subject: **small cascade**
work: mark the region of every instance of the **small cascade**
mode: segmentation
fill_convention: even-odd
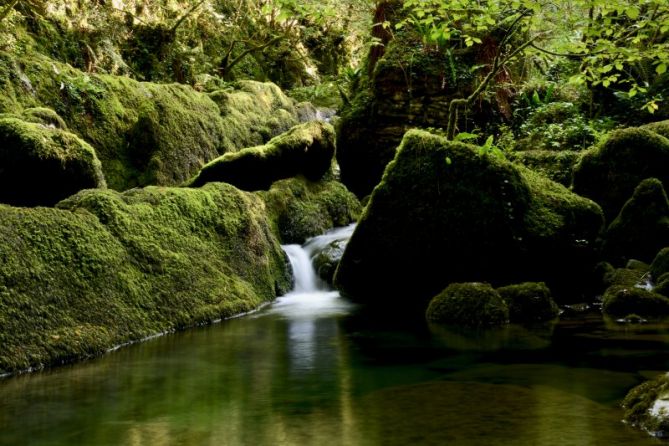
[[[266,312],[273,314],[277,314],[292,320],[311,320],[323,317],[347,314],[351,308],[351,303],[341,298],[338,292],[331,289],[328,284],[321,280],[317,275],[312,262],[313,257],[317,255],[331,243],[335,241],[339,241],[345,244],[350,237],[355,227],[354,224],[346,227],[333,229],[322,235],[310,239],[302,246],[294,244],[281,246],[288,256],[293,270],[294,282],[293,290],[284,296],[278,298]]]
[[[294,285],[292,293],[310,293],[328,290],[325,285],[317,276],[312,264],[311,257],[308,251],[301,246],[296,244],[282,246],[288,257],[292,267],[294,279]]]

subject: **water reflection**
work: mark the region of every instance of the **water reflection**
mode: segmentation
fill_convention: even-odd
[[[158,339],[121,350],[93,362],[0,382],[0,445],[307,445],[482,444],[591,445],[658,444],[655,440],[620,423],[621,413],[616,404],[625,392],[642,379],[634,362],[642,350],[641,365],[654,370],[669,369],[665,328],[629,333],[611,332],[601,323],[562,321],[552,333],[512,330],[503,335],[504,342],[492,345],[488,337],[469,339],[465,333],[431,333],[424,324],[397,326],[394,321],[372,320],[333,293],[314,301],[303,295],[287,296],[268,309],[253,316]],[[621,367],[602,366],[607,358]],[[468,348],[483,339],[483,348]]]

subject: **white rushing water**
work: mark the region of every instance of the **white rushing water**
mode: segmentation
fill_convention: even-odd
[[[324,234],[310,239],[302,246],[295,244],[282,246],[288,257],[293,270],[294,282],[293,290],[284,296],[279,297],[275,303],[268,309],[269,313],[278,314],[290,319],[310,319],[347,313],[351,307],[350,303],[342,299],[337,291],[332,290],[330,286],[318,277],[311,260],[320,252],[335,241],[346,243],[353,232],[355,225],[340,228],[336,228]]]

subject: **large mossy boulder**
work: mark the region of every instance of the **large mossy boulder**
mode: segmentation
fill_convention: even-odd
[[[661,182],[654,177],[641,182],[634,191],[633,195],[625,204],[619,214],[609,226],[605,234],[604,253],[613,261],[621,262],[631,258],[651,262],[658,251],[669,244],[669,201]]]
[[[197,187],[213,181],[228,183],[245,190],[266,190],[277,180],[301,175],[312,181],[320,180],[330,169],[335,150],[335,137],[333,128],[328,124],[317,121],[313,121],[293,127],[287,132],[272,139],[265,145],[247,148],[236,152],[228,153],[210,162],[189,182],[189,186]]]
[[[59,201],[83,189],[106,187],[101,165],[93,148],[74,134],[54,127],[36,123],[29,123],[17,118],[6,117],[0,119],[0,202],[19,206],[54,205]]]
[[[345,226],[357,220],[362,209],[357,199],[343,184],[333,180],[325,180],[317,182],[313,182],[301,177],[276,181],[268,191],[257,192],[265,202],[271,223],[283,244],[301,244],[311,237],[322,234],[329,229],[336,227]]]
[[[251,310],[289,289],[291,280],[286,260],[265,213],[265,205],[259,197],[218,182],[199,189],[149,187],[120,193],[112,191],[83,191],[51,208],[26,209],[0,205],[0,373],[59,364],[100,354],[115,346],[167,331],[209,322]]]
[[[197,173],[203,165],[224,153],[264,143],[298,123],[296,110],[292,102],[275,84],[246,81],[235,84],[232,89],[215,91],[209,94],[197,91],[188,85],[139,82],[128,77],[85,73],[44,56],[27,51],[19,55],[0,52],[0,72],[6,73],[0,85],[0,112],[22,113],[26,108],[50,108],[59,115],[70,130],[95,148],[109,187],[118,190],[147,185],[174,185],[183,183]],[[33,119],[43,119],[44,113],[32,111]]]
[[[651,123],[641,126],[641,128],[654,132],[669,139],[669,120],[665,120]]]
[[[505,324],[509,318],[509,309],[499,293],[488,284],[482,283],[452,283],[431,300],[426,312],[426,318],[431,322],[441,324],[479,327]]]
[[[424,302],[448,284],[455,282],[487,282],[498,285],[545,280],[557,296],[570,282],[576,288],[594,267],[594,243],[604,225],[601,209],[593,202],[572,193],[564,187],[538,174],[494,156],[480,153],[477,147],[456,142],[420,130],[412,130],[406,134],[394,160],[387,168],[382,181],[375,189],[339,265],[335,278],[336,286],[355,299],[380,302],[400,298],[407,304]]]
[[[559,310],[552,297],[550,289],[543,282],[525,282],[527,283],[506,286],[498,288],[497,291],[508,306],[509,310],[509,318],[511,322],[523,323],[527,323],[547,321],[554,319],[558,316]]]
[[[641,429],[656,437],[665,438],[669,435],[669,374],[664,374],[651,381],[648,381],[632,389],[623,400],[622,405],[624,409],[624,419],[626,423]]]
[[[608,139],[602,144],[584,154],[574,172],[573,190],[577,193],[593,200],[602,206],[607,222],[612,221],[616,216],[642,180],[653,177],[659,179],[666,188],[669,184],[669,139],[649,130],[640,128],[630,128],[612,132]]]

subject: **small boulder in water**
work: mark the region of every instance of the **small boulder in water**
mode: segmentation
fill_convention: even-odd
[[[335,240],[329,244],[326,248],[320,251],[313,259],[313,265],[319,277],[329,284],[333,283],[334,274],[343,254],[346,243],[341,240]]]
[[[528,282],[520,284],[501,287],[496,290],[509,307],[509,317],[511,322],[526,323],[552,320],[558,316],[559,310],[551,295],[549,288],[542,282]]]
[[[431,322],[446,324],[469,326],[491,326],[505,324],[509,318],[509,308],[498,292],[493,289],[489,284],[481,283],[453,283],[432,299],[426,312],[426,318]]]
[[[652,291],[636,286],[623,286],[615,285],[607,289],[603,297],[603,312],[609,316],[618,317],[623,317],[633,314],[648,318],[661,318],[669,316],[669,298]]]
[[[624,419],[627,423],[644,430],[657,437],[665,437],[669,436],[669,374],[664,374],[654,380],[648,381],[632,389],[627,395],[623,401],[622,405],[625,411]]]

